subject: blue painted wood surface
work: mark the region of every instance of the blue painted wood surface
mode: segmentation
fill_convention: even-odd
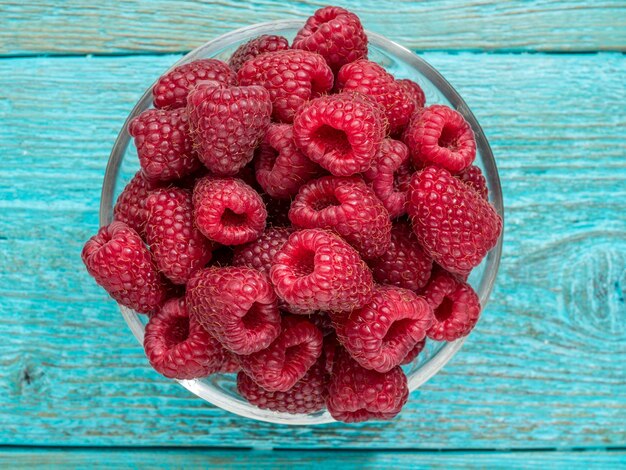
[[[626,51],[625,3],[621,2],[378,2],[362,0],[351,5],[358,12],[361,4],[367,27],[419,49],[438,49],[421,54],[451,81],[475,112],[493,147],[501,173],[507,216],[504,256],[497,286],[479,326],[459,355],[443,371],[413,395],[401,417],[393,422],[289,429],[238,418],[210,406],[151,371],[114,305],[86,275],[78,258],[82,244],[96,229],[100,188],[109,150],[127,113],[149,83],[180,56],[160,53],[186,50],[236,26],[279,17],[309,14],[319,3],[307,1],[288,5],[274,1],[202,3],[198,2],[57,2],[41,0],[26,4],[0,0],[0,96],[0,445],[176,446],[381,449],[363,454],[305,454],[307,461],[379,467],[421,465],[527,466],[543,461],[570,467],[594,462],[606,468],[623,464],[623,453],[599,451],[626,446],[626,182],[626,58],[622,53],[577,54],[581,51]],[[232,453],[100,451],[33,451],[14,449],[0,453],[0,466],[14,459],[33,464],[54,462],[80,466],[95,461],[139,466],[224,463]],[[235,464],[290,465],[288,458],[283,453],[235,454]],[[539,449],[591,449],[599,453],[472,453],[462,449]],[[410,450],[457,449],[460,454],[412,454]],[[398,28],[399,18],[408,18],[422,28]],[[521,49],[572,53],[510,53]],[[405,453],[389,453],[384,449],[405,449]]]

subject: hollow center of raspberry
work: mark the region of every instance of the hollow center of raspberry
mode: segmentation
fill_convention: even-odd
[[[435,309],[434,313],[436,318],[439,322],[443,322],[447,320],[451,317],[454,304],[452,300],[445,296],[440,305]]]
[[[297,258],[295,258],[292,267],[294,275],[298,277],[304,277],[309,275],[314,272],[315,264],[314,260],[315,254],[313,251],[307,250],[299,253]]]
[[[316,141],[324,147],[326,151],[334,150],[340,154],[348,153],[351,149],[351,145],[345,132],[328,125],[323,125],[318,128],[313,137],[315,141]]]
[[[457,130],[449,125],[444,125],[438,140],[438,146],[440,147],[447,148],[452,151],[457,150]]]
[[[228,208],[226,208],[223,213],[221,218],[221,222],[223,225],[228,227],[233,226],[239,226],[244,225],[247,221],[247,214],[238,214]]]
[[[330,207],[340,206],[342,204],[338,200],[335,194],[328,194],[313,201],[311,204],[312,209],[316,211],[321,211]]]
[[[167,329],[164,336],[165,344],[166,348],[171,348],[185,341],[189,336],[189,318],[177,318]]]
[[[414,320],[410,318],[404,318],[396,321],[391,325],[383,339],[383,343],[392,343],[398,341],[401,337],[405,335],[408,330],[413,324]]]
[[[245,328],[253,331],[262,326],[266,323],[265,318],[263,311],[264,305],[257,302],[254,302],[248,311],[241,319],[242,322]]]

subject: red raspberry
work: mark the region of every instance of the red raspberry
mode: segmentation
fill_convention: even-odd
[[[425,286],[430,278],[433,263],[431,258],[424,252],[419,243],[409,224],[405,222],[396,222],[391,229],[391,243],[387,251],[381,256],[369,262],[375,281],[381,284],[397,286],[417,292]]]
[[[488,190],[486,180],[479,167],[472,165],[464,170],[456,176],[462,181],[467,184],[474,189],[486,200],[488,200]]]
[[[362,367],[380,372],[386,372],[399,365],[415,345],[424,338],[433,320],[433,312],[426,300],[409,290],[391,286],[381,286],[375,292],[370,302],[365,306],[352,312],[345,318],[335,322],[335,327],[338,339],[350,354]]]
[[[400,79],[395,81],[409,94],[411,99],[415,104],[415,109],[424,107],[426,101],[424,92],[419,84],[409,79]]]
[[[208,334],[194,319],[189,317],[184,299],[173,298],[167,301],[160,310],[151,316],[145,329],[144,344],[145,352],[153,368],[161,374],[169,378],[182,379],[188,380],[203,377],[218,371],[224,359],[224,351],[219,343]]]
[[[238,373],[241,369],[238,358],[236,355],[226,350],[222,350],[224,351],[224,358],[219,369],[219,373]]]
[[[344,351],[340,351],[335,359],[329,384],[329,395],[326,403],[329,412],[336,420],[348,423],[366,421],[371,419],[384,420],[389,420],[395,417],[401,410],[408,398],[407,378],[399,366],[385,373],[381,373],[363,368]]]
[[[141,235],[144,235],[148,212],[145,207],[145,200],[151,191],[159,187],[158,183],[152,182],[147,180],[139,170],[127,185],[119,196],[113,210],[114,220],[119,221],[124,223]]]
[[[358,177],[347,177],[327,176],[305,183],[292,203],[289,213],[289,217],[294,226],[302,228],[320,228],[331,229],[340,235],[358,251],[364,259],[369,259],[381,256],[389,248],[390,240],[391,223],[388,212],[372,190]]]
[[[273,117],[277,120],[287,123],[291,123],[297,110],[306,102],[328,92],[332,89],[334,79],[332,71],[321,56],[313,52],[298,50],[285,50],[261,55],[245,63],[238,72],[238,78],[241,85],[261,85],[269,91],[273,107]]]
[[[157,309],[163,302],[166,296],[166,286],[164,281],[157,270],[150,253],[139,235],[132,229],[122,222],[113,222],[109,225],[101,228],[97,234],[88,240],[82,250],[82,259],[90,275],[119,303],[140,313],[150,313]]]
[[[426,288],[423,295],[434,310],[434,321],[427,333],[428,337],[437,341],[453,341],[468,334],[474,328],[480,315],[481,308],[478,296],[468,284],[459,280],[449,273],[440,270],[433,277]]]
[[[339,72],[337,79],[337,88],[343,91],[361,93],[371,97],[384,109],[386,118],[389,124],[389,132],[393,134],[407,125],[416,105],[403,86],[396,83],[394,77],[378,64],[365,59],[361,59],[343,66]]]
[[[146,207],[149,214],[146,229],[146,240],[149,245],[159,270],[175,284],[186,284],[193,271],[204,267],[210,261],[212,245],[210,241],[206,239],[194,225],[192,213],[193,209],[191,192],[187,190],[171,187],[167,189],[160,189],[153,192],[146,200]]]
[[[236,74],[222,61],[215,59],[201,59],[193,62],[178,66],[161,77],[154,86],[152,91],[153,95],[154,105],[157,108],[171,109],[185,107],[187,102],[187,96],[191,89],[200,81],[216,81],[225,85],[236,85]]]
[[[192,276],[187,286],[186,298],[190,314],[229,351],[238,354],[250,354],[268,347],[280,334],[280,314],[277,307],[275,295],[266,275],[250,268],[230,267],[218,268],[214,267],[198,271]]]
[[[219,175],[234,175],[251,161],[254,154],[254,150],[261,141],[270,124],[270,118],[272,107],[269,94],[265,88],[258,86],[237,87],[233,86],[227,88],[218,86],[214,81],[195,88],[189,93],[187,109],[189,113],[190,130],[200,159],[205,166],[212,172]]]
[[[233,178],[217,178],[209,176],[199,181],[194,189],[193,195],[194,217],[195,223],[199,230],[208,238],[224,245],[237,245],[247,243],[259,237],[265,228],[267,213],[263,201],[257,192],[241,180]]]
[[[131,121],[129,128],[129,132],[134,138],[141,167],[147,178],[153,180],[168,181],[181,178],[192,173],[200,167],[201,163],[197,158],[193,149],[193,143],[189,134],[187,110],[181,109],[169,110],[149,109]]]
[[[257,181],[266,193],[272,197],[288,199],[295,195],[302,184],[321,174],[321,168],[310,160],[297,148],[293,139],[293,127],[286,124],[272,124],[269,129],[263,141],[256,154],[255,164]]]
[[[410,363],[414,361],[424,348],[426,343],[426,339],[422,339],[424,340],[419,341],[407,354],[403,360],[400,365],[405,365]]]
[[[313,311],[317,310],[332,311],[351,311],[364,305],[369,301],[373,291],[373,282],[370,270],[351,246],[331,232],[318,229],[295,231],[275,256],[271,272],[271,278],[278,295],[287,302],[303,310]]]
[[[384,139],[372,165],[363,175],[366,181],[371,184],[373,190],[388,211],[391,218],[396,218],[405,215],[408,189],[411,173],[408,149],[402,142],[391,139]]]
[[[281,36],[275,35],[261,35],[242,44],[235,50],[228,63],[232,70],[237,72],[245,62],[267,52],[274,52],[289,49],[289,44],[287,39]]]
[[[367,38],[358,16],[340,7],[327,6],[316,11],[313,16],[309,17],[303,28],[297,34],[291,46],[295,49],[301,49],[316,52],[323,56],[330,67],[336,72],[345,64],[367,56]]]
[[[476,154],[476,144],[473,131],[471,127],[460,113],[444,105],[433,105],[416,112],[404,133],[403,139],[410,151],[414,162],[417,167],[432,164],[436,164],[454,173],[458,173],[467,167],[474,161]]]
[[[237,388],[240,394],[251,403],[262,409],[266,409],[293,414],[308,414],[324,409],[327,392],[326,387],[328,378],[322,363],[318,360],[297,383],[286,392],[268,391],[257,384],[248,376],[241,371],[237,377]]]
[[[306,156],[335,175],[348,176],[367,170],[371,165],[386,133],[386,125],[383,110],[368,97],[354,93],[340,93],[333,95],[323,96],[315,99],[303,106],[295,117],[293,131],[296,144]]]
[[[269,391],[279,391],[284,392],[292,388],[306,373],[313,365],[321,355],[323,339],[322,333],[311,323],[302,317],[286,316],[282,318],[282,331],[276,340],[265,349],[239,358],[242,370],[260,386]]]
[[[413,175],[410,185],[408,211],[412,221],[413,228],[418,240],[426,253],[445,269],[461,275],[466,274],[474,267],[478,265],[492,247],[496,244],[502,229],[502,220],[491,204],[483,199],[478,193],[453,176],[445,168],[429,167]]]
[[[234,250],[234,255],[232,261],[233,266],[249,267],[257,270],[269,276],[273,260],[276,254],[282,247],[294,230],[290,228],[269,228],[256,240],[244,245],[237,246]]]

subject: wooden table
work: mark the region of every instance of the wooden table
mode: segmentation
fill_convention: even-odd
[[[367,28],[409,46],[440,70],[462,94],[485,129],[500,167],[506,210],[505,249],[496,289],[480,323],[460,353],[443,371],[412,395],[404,413],[393,422],[289,428],[242,419],[207,404],[151,370],[113,302],[87,276],[79,257],[83,242],[97,230],[100,189],[110,148],[129,110],[150,82],[186,51],[233,28],[279,18],[306,18],[322,1],[281,2],[271,0],[203,2],[163,0],[151,1],[1,0],[0,5],[0,440],[0,467],[55,463],[76,466],[240,466],[313,467],[322,463],[358,468],[429,465],[436,467],[626,467],[626,56],[626,3],[622,1],[435,1],[363,0],[345,3],[361,15]]]

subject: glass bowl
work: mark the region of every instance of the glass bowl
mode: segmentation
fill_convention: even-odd
[[[433,67],[410,51],[378,34],[367,32],[369,40],[369,59],[381,64],[397,78],[409,78],[419,83],[425,93],[428,104],[438,103],[448,105],[459,111],[471,125],[476,135],[477,147],[476,163],[483,171],[487,180],[490,198],[499,214],[503,216],[503,205],[500,183],[495,161],[490,147],[478,122],[461,97],[453,88]],[[210,403],[230,412],[246,417],[267,422],[295,425],[308,425],[332,422],[332,418],[326,410],[307,415],[294,415],[259,409],[245,401],[236,391],[236,374],[217,374],[204,379],[178,381],[181,385]],[[136,152],[127,130],[128,122],[152,105],[151,86],[144,94],[132,110],[117,138],[108,161],[102,190],[100,210],[100,225],[108,225],[112,220],[113,203],[125,185],[139,168]],[[233,31],[203,45],[186,55],[171,67],[202,58],[217,58],[226,61],[239,45],[262,34],[272,34],[283,35],[291,41],[304,22],[293,20],[287,20],[254,25]],[[449,343],[428,341],[424,350],[413,363],[403,367],[407,375],[409,390],[414,391],[439,371],[461,347],[465,338]],[[496,277],[501,254],[502,235],[497,244],[478,267],[472,272],[469,281],[479,295],[482,307],[486,305]],[[148,318],[120,305],[123,317],[139,342],[143,344],[144,326]]]

